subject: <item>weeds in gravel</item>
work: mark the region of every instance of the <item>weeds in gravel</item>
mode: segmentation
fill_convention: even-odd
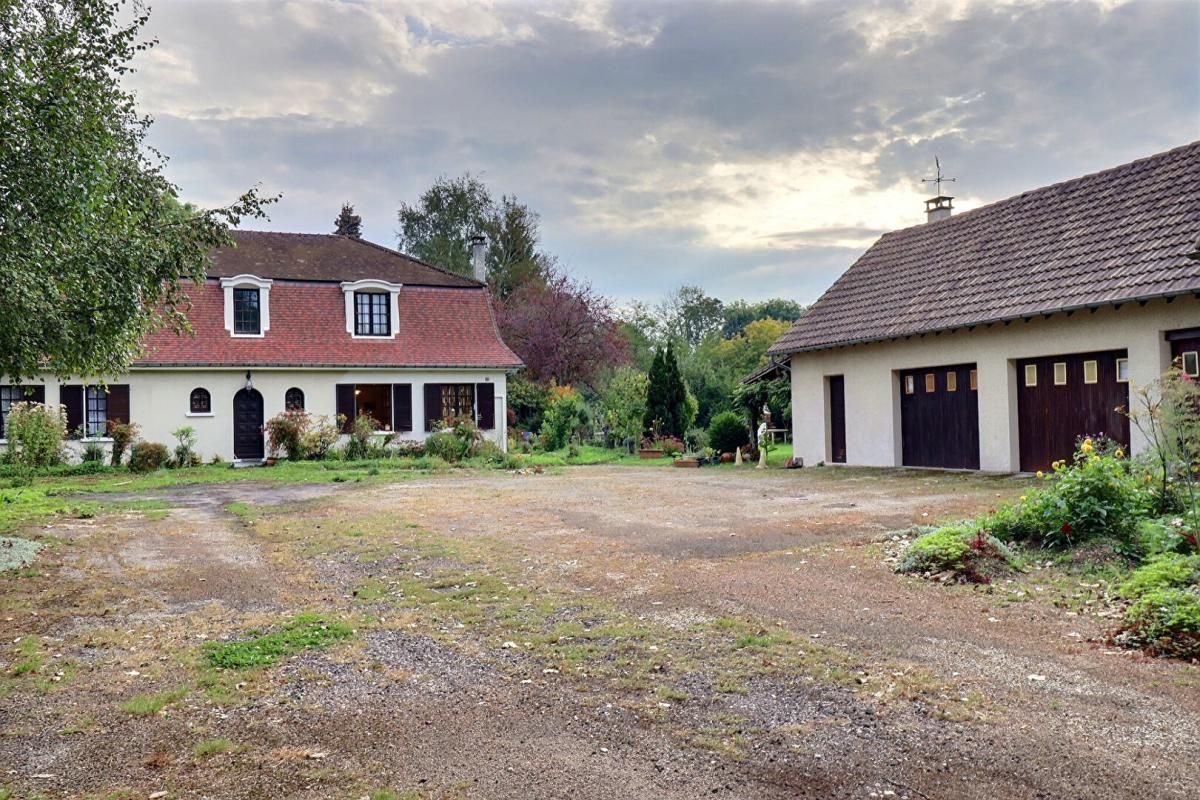
[[[201,741],[194,745],[192,749],[193,756],[198,759],[203,760],[214,756],[239,750],[240,746],[231,740],[226,738],[214,738]]]
[[[271,632],[250,631],[247,639],[228,642],[209,642],[203,646],[203,656],[210,666],[222,669],[242,670],[272,665],[282,657],[312,648],[324,648],[337,641],[352,637],[355,632],[351,627],[340,621],[328,620],[318,614],[299,614],[279,629]]]
[[[186,686],[150,695],[142,695],[136,696],[120,704],[120,709],[126,713],[138,716],[150,716],[158,713],[168,706],[183,699],[190,692]]]

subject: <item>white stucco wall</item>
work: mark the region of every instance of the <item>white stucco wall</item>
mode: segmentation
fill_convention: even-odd
[[[233,397],[245,385],[247,369],[234,369],[172,369],[136,370],[127,375],[106,380],[110,384],[126,384],[130,386],[130,420],[140,426],[140,439],[172,445],[176,442],[170,432],[188,424],[196,430],[199,452],[206,461],[217,455],[228,461],[233,461]],[[305,410],[314,415],[336,418],[336,383],[378,384],[407,383],[412,385],[413,431],[400,433],[398,439],[424,441],[424,384],[429,383],[492,383],[495,387],[495,429],[485,433],[503,448],[507,442],[506,372],[494,370],[393,370],[377,369],[309,370],[254,368],[250,370],[254,388],[264,396],[264,421],[284,411],[284,396],[289,387],[298,387],[305,393]],[[213,414],[196,416],[189,413],[190,393],[198,386],[207,389],[211,394]],[[46,403],[59,403],[59,386],[64,383],[92,383],[96,381],[75,379],[63,382],[47,376],[43,381],[24,382],[46,384]],[[70,449],[77,452],[81,446],[73,442]]]
[[[1011,473],[1019,468],[1015,363],[1017,359],[1119,349],[1127,349],[1131,384],[1147,385],[1169,367],[1170,349],[1163,336],[1166,331],[1200,325],[1200,300],[1188,295],[1170,302],[1155,301],[1141,307],[1136,303],[1090,312],[1082,311],[985,328],[793,355],[791,360],[794,451],[809,464],[830,460],[826,376],[844,375],[848,465],[893,466],[901,464],[898,370],[975,363],[978,371],[978,391],[981,470]],[[1147,446],[1138,431],[1131,428],[1132,449],[1138,453]]]

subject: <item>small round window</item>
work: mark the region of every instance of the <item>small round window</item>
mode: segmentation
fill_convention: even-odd
[[[190,413],[197,414],[206,414],[211,413],[211,396],[208,390],[201,388],[195,388],[190,395]]]
[[[295,386],[286,391],[285,396],[285,409],[288,411],[302,411],[305,407],[305,399],[303,391]]]

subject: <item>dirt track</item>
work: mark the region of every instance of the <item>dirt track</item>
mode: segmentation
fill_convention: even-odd
[[[361,797],[385,786],[420,797],[928,797],[1192,797],[1195,755],[1200,749],[1200,676],[1194,666],[1136,658],[1099,645],[1108,621],[1053,605],[1071,594],[1071,578],[986,590],[936,585],[893,575],[877,540],[884,531],[973,513],[1021,490],[1015,481],[952,475],[612,468],[578,468],[548,475],[452,474],[363,489],[242,484],[161,494],[175,507],[163,520],[135,515],[75,521],[47,532],[64,539],[38,577],[8,581],[0,631],[6,641],[39,636],[42,668],[6,682],[0,758],[16,796],[87,796],[127,788],[130,797]],[[606,653],[568,673],[552,640],[500,642],[514,629],[431,614],[389,587],[395,576],[455,574],[471,568],[472,575],[520,585],[551,607],[547,624],[595,626],[598,613],[637,627],[639,647],[674,658],[647,675],[603,677]],[[367,619],[351,645],[306,652],[240,679],[223,700],[201,690],[194,654],[201,643],[269,624],[299,609]],[[785,633],[812,651],[794,672],[745,659],[732,662],[713,625],[731,617]],[[122,700],[185,685],[191,693],[149,717],[120,711]],[[191,753],[196,742],[221,737],[236,743],[236,750],[207,759]],[[3,668],[9,676],[20,655],[6,645]],[[223,508],[239,502],[248,524]]]

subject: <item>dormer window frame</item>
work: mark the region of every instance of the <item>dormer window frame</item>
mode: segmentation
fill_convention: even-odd
[[[224,292],[224,326],[231,336],[237,338],[264,338],[270,327],[270,307],[269,296],[273,281],[248,274],[242,274],[237,276],[220,279],[220,284]],[[259,296],[259,331],[255,333],[240,333],[236,331],[235,320],[235,289],[257,289]]]
[[[402,284],[376,279],[363,279],[361,280],[344,282],[340,284],[344,294],[346,325],[347,332],[354,340],[364,340],[387,341],[394,340],[398,334],[399,324],[398,299]],[[389,295],[389,333],[385,335],[357,334],[357,308],[356,295],[364,292],[385,293]]]

